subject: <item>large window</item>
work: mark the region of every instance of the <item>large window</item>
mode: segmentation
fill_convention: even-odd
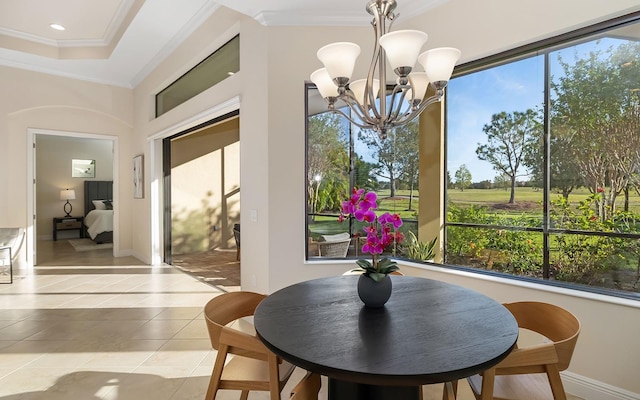
[[[445,192],[444,249],[445,266],[632,298],[640,300],[640,33],[640,13],[634,14],[457,67],[446,94],[445,175],[442,180]],[[420,261],[424,259],[415,250],[432,241],[432,237],[417,237],[425,223],[418,214],[419,189],[430,191],[429,182],[418,184],[418,170],[430,162],[419,157],[418,122],[390,133],[386,140],[379,140],[375,134],[350,125],[345,119],[326,112],[326,105],[312,85],[307,85],[307,259],[360,257],[362,226],[352,220],[338,221],[340,205],[354,187],[377,192],[381,211],[390,211],[402,215],[404,235],[417,240],[387,251],[396,257]],[[335,235],[350,238],[349,246],[337,253],[322,253],[322,242],[337,240]]]
[[[353,188],[374,191],[378,197],[377,215],[387,212],[400,214],[404,222],[400,230],[407,239],[394,248],[388,248],[385,252],[399,257],[407,257],[413,249],[411,244],[417,244],[413,239],[415,234],[417,238],[418,198],[418,121],[413,122],[406,126],[391,130],[385,139],[380,139],[375,131],[360,129],[350,124],[344,117],[326,112],[327,105],[313,85],[308,85],[307,90],[307,237],[307,259],[360,257],[365,235],[362,223],[350,218],[339,221],[341,203],[348,198]],[[327,243],[332,241],[344,243],[342,245]],[[342,111],[349,112],[347,106]]]
[[[462,66],[455,74],[447,90],[446,132],[446,263],[622,296],[640,298],[640,33],[640,14],[592,27],[589,33],[572,34],[497,56],[493,60]]]

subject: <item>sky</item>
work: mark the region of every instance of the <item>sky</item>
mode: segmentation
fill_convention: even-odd
[[[452,79],[447,87],[447,163],[452,179],[455,179],[455,171],[464,163],[472,175],[472,182],[487,180],[493,181],[498,174],[490,163],[478,159],[476,151],[479,145],[486,143],[486,135],[483,131],[484,125],[490,123],[492,115],[505,111],[509,113],[542,107],[544,98],[544,55],[538,55],[482,71]],[[596,49],[603,50],[611,46],[617,45],[625,41],[613,39],[603,39],[569,47],[550,53],[550,63],[551,75],[556,78],[561,75],[562,69],[558,61],[558,54],[562,56],[564,62],[573,63],[574,58],[583,56]],[[528,180],[525,175],[517,180]]]
[[[447,127],[448,131],[447,152],[447,165],[453,180],[456,170],[464,163],[471,173],[473,182],[488,180],[493,181],[497,173],[489,162],[478,160],[476,152],[479,144],[484,144],[486,135],[483,131],[483,126],[491,121],[492,115],[502,112],[512,113],[516,111],[523,112],[543,105],[544,73],[544,56],[537,56],[480,72],[474,73],[451,80],[447,90]]]

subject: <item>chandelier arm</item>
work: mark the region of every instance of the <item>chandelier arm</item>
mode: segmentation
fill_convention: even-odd
[[[380,26],[376,33],[377,34],[376,41],[376,47],[379,53],[378,61],[379,83],[380,81],[379,92],[379,115],[378,119],[381,120],[382,124],[385,124],[386,118],[386,58],[384,50],[379,43],[379,38],[387,32],[385,25],[385,20],[382,18],[380,18]]]
[[[382,25],[381,16],[376,6],[374,15],[373,13],[374,18],[371,24],[374,30],[374,35],[375,39],[374,46],[374,50],[369,68],[367,76],[367,83],[365,89],[365,102],[369,102],[373,114],[376,119],[380,119],[381,113],[378,109],[375,99],[376,95],[373,91],[373,82],[376,66],[378,63],[381,56],[381,52],[382,48],[379,44],[379,39],[383,33],[380,30]],[[378,95],[382,94],[382,87],[384,86],[385,80],[379,80],[380,86]]]
[[[355,120],[349,115],[339,109],[330,109],[329,112],[333,113],[338,114],[344,117],[351,123],[363,129],[371,129],[371,126],[359,123]]]
[[[351,110],[355,113],[357,117],[365,123],[370,124],[374,124],[375,122],[370,116],[364,106],[359,103],[353,94],[349,91],[345,91],[339,98],[347,104]]]
[[[391,96],[391,102],[389,106],[389,111],[387,116],[387,120],[391,123],[395,123],[398,119],[398,115],[400,114],[402,107],[402,102],[404,99],[406,94],[406,90],[402,90],[407,86],[398,84],[394,86]],[[401,97],[397,104],[395,104],[398,93],[401,93]]]
[[[407,122],[411,120],[421,113],[423,111],[430,105],[439,102],[442,98],[444,93],[441,89],[436,92],[436,94],[426,99],[413,111],[408,115],[414,115],[406,120]]]

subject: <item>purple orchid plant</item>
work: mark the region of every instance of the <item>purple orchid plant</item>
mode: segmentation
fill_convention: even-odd
[[[342,222],[346,217],[352,216],[358,221],[367,223],[363,229],[366,234],[366,242],[361,249],[363,253],[369,253],[372,257],[371,261],[362,259],[357,260],[358,268],[353,271],[362,271],[364,275],[369,277],[378,283],[390,273],[399,269],[394,261],[387,258],[379,258],[385,249],[391,245],[403,241],[403,235],[398,230],[403,222],[399,215],[386,212],[379,216],[374,212],[377,208],[377,197],[376,193],[354,188],[349,199],[343,202],[339,221]]]

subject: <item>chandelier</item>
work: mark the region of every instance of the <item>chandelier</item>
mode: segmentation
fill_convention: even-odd
[[[415,118],[430,105],[441,100],[455,65],[461,54],[458,49],[449,47],[437,48],[420,53],[421,49],[428,37],[426,33],[415,30],[388,31],[397,15],[393,13],[397,5],[395,0],[370,0],[365,8],[373,17],[372,24],[375,34],[375,48],[366,79],[350,80],[356,60],[360,53],[360,48],[357,44],[349,42],[339,42],[326,45],[318,50],[317,57],[325,66],[312,73],[310,78],[328,104],[328,111],[342,115],[359,128],[376,130],[381,139],[385,138],[389,129],[406,124]],[[390,92],[387,91],[386,76],[386,59],[398,78]],[[351,109],[351,116],[337,108],[336,103],[340,100]],[[434,88],[435,94],[425,99],[429,83]],[[423,66],[424,72],[413,71],[417,61]]]

